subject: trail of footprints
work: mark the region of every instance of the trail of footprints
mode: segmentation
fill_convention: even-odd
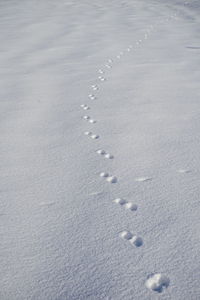
[[[153,291],[159,292],[159,293],[169,286],[169,277],[159,273],[155,273],[148,276],[145,284],[147,288]],[[119,61],[128,51],[128,53],[139,48],[143,41],[147,40],[150,35],[153,30],[154,32],[154,27],[152,24],[146,31],[143,38],[136,41],[135,45],[129,45],[124,51],[120,51],[116,57],[116,61],[112,59],[108,59],[104,66],[108,71],[113,68],[115,62]],[[134,247],[139,248],[143,246],[144,242],[142,237],[128,230],[124,230],[119,233],[119,237]],[[117,198],[112,201],[115,205],[120,207],[131,212],[137,212],[138,208],[137,204],[122,198]],[[113,184],[118,182],[117,177],[110,174],[106,172],[101,172],[99,175],[100,177],[109,183]],[[91,100],[98,100],[98,96],[94,93],[100,89],[100,85],[96,84],[91,85],[91,90],[94,91],[87,96]],[[98,155],[110,160],[114,159],[114,155],[109,153],[102,149],[95,150]],[[106,70],[100,68],[98,71],[98,80],[103,83],[107,80],[105,76],[106,74]],[[85,131],[84,134],[94,140],[99,139],[99,135],[94,133],[90,131]],[[89,115],[85,115],[81,118],[91,124],[95,124],[97,121],[92,118]],[[153,179],[150,177],[139,177],[134,180],[137,182],[145,182],[150,181]],[[190,170],[182,169],[176,171],[181,174],[190,172]],[[90,110],[90,107],[86,104],[82,104],[81,107],[84,110]],[[176,19],[177,14],[176,13],[170,17]],[[163,20],[163,22],[171,20],[167,18]]]

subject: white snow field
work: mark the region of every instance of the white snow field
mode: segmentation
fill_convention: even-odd
[[[1,157],[0,190],[1,201],[0,216],[1,230],[0,254],[1,260],[0,300],[155,300],[200,300],[200,292],[200,114],[200,2],[193,0],[187,2],[179,0],[58,0],[0,0],[0,153]]]

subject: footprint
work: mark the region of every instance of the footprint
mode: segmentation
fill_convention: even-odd
[[[83,104],[79,106],[85,110],[89,110],[91,108],[85,104]]]
[[[135,181],[138,182],[144,182],[152,180],[152,178],[148,177],[138,177],[140,178],[136,178]]]
[[[89,123],[95,124],[93,123],[95,123],[98,121],[91,119],[90,118]]]
[[[93,139],[98,139],[99,137],[99,135],[94,134],[91,132],[87,131],[83,133],[87,136],[89,136]]]
[[[127,203],[126,200],[125,200],[121,198],[117,198],[114,200],[112,201],[117,204],[124,205]]]
[[[106,178],[110,175],[106,172],[102,172],[101,174],[100,172],[100,177],[104,177]]]
[[[120,237],[126,240],[128,240],[132,239],[133,235],[130,231],[124,230],[126,231],[122,231],[120,234]]]
[[[91,100],[95,100],[96,98],[96,96],[92,94],[89,94],[88,96]]]
[[[130,239],[130,243],[137,247],[141,247],[143,244],[143,239],[141,237],[134,235],[136,236],[134,236]]]
[[[108,63],[111,63],[112,65],[113,61],[112,59],[108,59]]]
[[[83,133],[87,136],[91,136],[92,134],[92,132],[87,131]]]
[[[104,74],[104,71],[101,69],[100,69],[97,71],[101,74]]]
[[[102,149],[100,149],[96,151],[98,154],[102,155],[106,158],[109,159],[113,159],[114,157],[112,154],[106,153],[106,151]]]
[[[106,78],[101,76],[97,77],[101,80],[99,81],[106,81]]]
[[[117,183],[117,177],[115,176],[109,176],[106,180],[108,181],[106,182],[113,183]]]
[[[138,207],[136,204],[129,202],[128,202],[125,204],[125,208],[131,210],[131,211],[135,211],[139,208]]]
[[[94,123],[93,124],[97,122],[96,120],[90,118],[90,116],[86,115],[82,117],[82,118],[90,123]]]
[[[99,137],[99,135],[93,134],[91,136],[92,139],[98,139]]]
[[[133,233],[129,231],[125,230],[126,231],[122,231],[120,234],[120,237],[126,240],[127,240],[133,245],[137,247],[139,247],[143,245],[143,239],[140,237],[136,235],[133,235]]]
[[[170,281],[168,277],[167,276],[160,273],[157,273],[149,275],[146,281],[146,286],[147,288],[153,290],[151,291],[155,291],[159,293],[162,293],[164,289],[168,287],[170,283]]]
[[[112,68],[113,67],[107,64],[104,66],[109,69],[110,69]]]
[[[113,159],[115,157],[111,154],[107,153],[106,155],[105,153],[105,158],[109,159]]]
[[[90,118],[90,117],[86,115],[82,117],[84,120],[89,120]]]
[[[103,155],[106,153],[103,149],[100,149],[96,151],[98,154]]]
[[[91,86],[92,90],[94,90],[95,91],[99,89],[97,85],[93,85]]]
[[[106,181],[110,183],[116,183],[117,181],[117,177],[115,176],[111,176],[106,172],[102,172],[101,174],[100,172],[100,177],[102,177],[106,178]]]
[[[136,204],[129,202],[124,199],[120,198],[118,198],[112,201],[117,204],[122,205],[127,209],[131,210],[132,211],[136,211],[138,207],[137,206]]]

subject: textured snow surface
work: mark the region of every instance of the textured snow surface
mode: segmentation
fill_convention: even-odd
[[[0,212],[0,254],[1,258],[0,299],[5,300],[163,300],[200,300],[200,223],[200,151],[200,1],[191,0],[186,2],[181,0],[87,0],[83,1],[67,0],[1,0],[0,5],[0,142],[1,149]]]

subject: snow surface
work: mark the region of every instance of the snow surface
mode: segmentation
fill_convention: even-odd
[[[0,300],[151,300],[155,299],[190,300],[200,300],[200,226],[199,222],[200,208],[200,161],[199,157],[200,127],[200,67],[200,3],[196,0],[185,1],[179,0],[100,0],[58,0],[1,0],[0,5],[0,98],[1,175],[0,246],[1,263]],[[112,199],[125,199],[127,203],[133,203],[138,210],[133,211],[124,205],[114,203]],[[107,173],[109,177],[102,178],[98,175],[102,172]],[[86,110],[88,118],[84,118]]]

